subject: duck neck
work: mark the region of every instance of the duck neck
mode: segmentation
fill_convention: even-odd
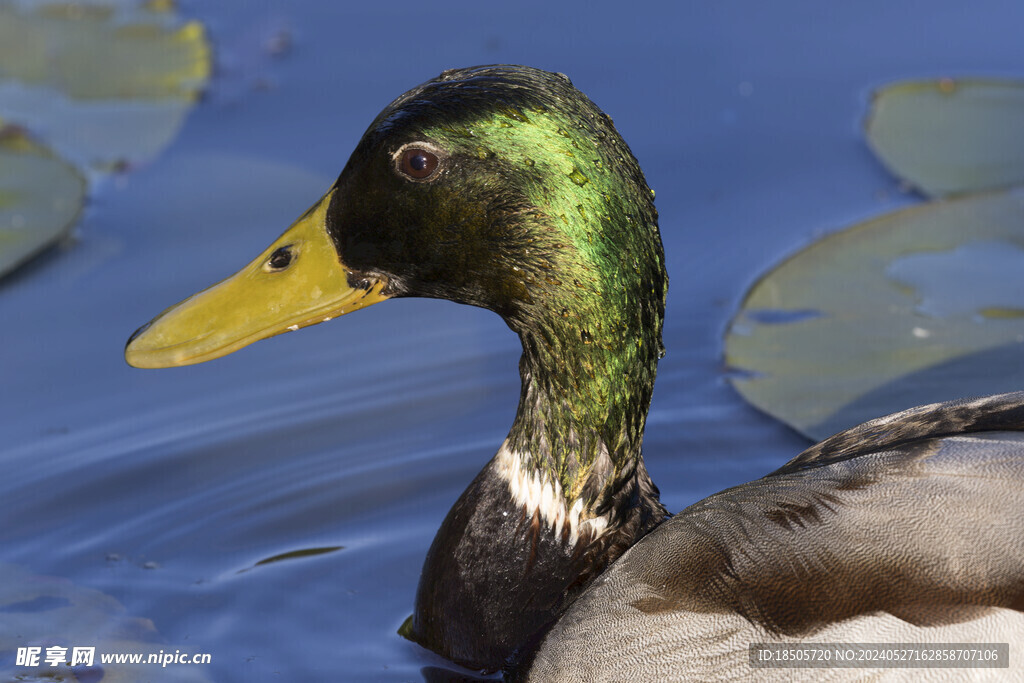
[[[426,647],[470,668],[487,669],[523,665],[546,629],[607,566],[665,518],[666,512],[644,467],[640,447],[660,346],[657,336],[628,343],[629,352],[613,341],[600,342],[596,333],[588,343],[571,343],[580,330],[556,323],[549,327],[533,325],[520,331],[524,352],[520,364],[522,387],[516,420],[496,456],[478,475],[448,513],[425,559],[409,636]]]
[[[603,298],[597,296],[602,315],[587,320],[559,314],[553,319],[536,318],[517,330],[524,348],[520,363],[521,393],[515,421],[495,460],[500,475],[507,480],[512,499],[530,517],[536,514],[550,532],[572,547],[582,539],[589,543],[624,526],[641,514],[643,531],[631,530],[643,534],[666,514],[643,464],[641,444],[660,352],[660,315],[653,326],[641,316],[615,315],[602,306]]]

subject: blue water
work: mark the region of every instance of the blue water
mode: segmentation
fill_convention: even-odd
[[[443,301],[395,300],[331,323],[274,338],[212,363],[177,370],[141,371],[125,366],[121,353],[128,334],[159,311],[247,263],[328,188],[371,118],[396,95],[449,67],[498,62],[526,63],[566,73],[613,118],[655,187],[671,281],[663,360],[644,446],[648,467],[672,510],[773,469],[807,445],[800,437],[745,405],[727,383],[720,338],[745,289],[773,264],[823,233],[911,202],[867,153],[859,127],[871,87],[899,78],[972,74],[1022,76],[1024,4],[1003,3],[695,3],[427,3],[181,2],[181,11],[206,23],[217,50],[218,74],[175,142],[158,160],[98,187],[73,244],[0,283],[1,562],[108,594],[135,617],[152,620],[162,646],[212,654],[201,674],[214,681],[416,680],[442,662],[394,633],[410,611],[422,558],[447,508],[502,441],[518,398],[518,341],[495,315]],[[282,553],[339,547],[330,552],[260,564]],[[175,680],[174,674],[148,668],[138,680]]]

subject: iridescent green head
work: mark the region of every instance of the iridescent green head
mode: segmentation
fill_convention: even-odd
[[[637,163],[607,117],[563,76],[524,67],[499,66],[450,71],[400,97],[381,113],[367,131],[338,180],[338,192],[329,213],[329,228],[344,262],[388,279],[393,293],[435,296],[486,307],[501,313],[516,328],[518,319],[536,314],[537,304],[546,305],[554,291],[563,290],[555,299],[579,300],[577,289],[593,290],[613,300],[640,275],[660,286],[664,276],[652,197]],[[420,173],[405,164],[429,162]],[[582,336],[599,336],[581,325]]]
[[[177,305],[137,332],[125,350],[129,363],[149,368],[194,363],[224,355],[262,337],[319,322],[394,296],[425,296],[478,305],[498,312],[523,339],[525,400],[535,393],[516,420],[546,421],[562,432],[575,432],[592,456],[597,441],[582,432],[591,432],[611,450],[637,449],[660,351],[666,278],[653,198],[636,161],[607,116],[563,76],[520,66],[490,66],[449,71],[395,99],[371,124],[330,192],[241,273]],[[522,427],[522,450],[551,451],[555,432]],[[571,471],[559,476],[571,487]]]

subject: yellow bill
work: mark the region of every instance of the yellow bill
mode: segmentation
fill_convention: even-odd
[[[384,300],[383,282],[372,282],[368,288],[353,287],[349,282],[349,271],[340,260],[326,228],[326,212],[333,194],[333,189],[251,263],[233,276],[175,305],[135,332],[126,346],[125,358],[130,365],[141,368],[171,367],[199,363],[226,355],[260,339],[325,321]]]

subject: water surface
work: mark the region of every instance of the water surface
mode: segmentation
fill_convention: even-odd
[[[744,404],[726,383],[719,337],[747,286],[771,265],[826,231],[917,200],[904,196],[866,151],[858,125],[870,87],[899,78],[969,74],[1020,75],[1024,6],[1010,2],[971,7],[948,1],[896,8],[884,3],[593,3],[577,5],[395,2],[372,7],[322,2],[182,2],[182,13],[206,22],[217,50],[217,77],[176,141],[158,160],[98,187],[73,244],[0,283],[2,450],[0,561],[112,595],[133,615],[151,620],[166,645],[213,655],[204,675],[215,681],[415,680],[442,661],[395,635],[411,608],[422,557],[449,506],[497,448],[511,423],[518,394],[518,341],[494,314],[442,301],[396,300],[325,325],[277,337],[210,364],[173,370],[141,371],[125,366],[121,353],[128,334],[159,311],[247,263],[325,191],[373,116],[394,97],[446,68],[496,62],[526,63],[566,73],[614,119],[655,187],[671,280],[663,359],[645,443],[647,465],[671,510],[772,470],[807,445],[802,439]]]

